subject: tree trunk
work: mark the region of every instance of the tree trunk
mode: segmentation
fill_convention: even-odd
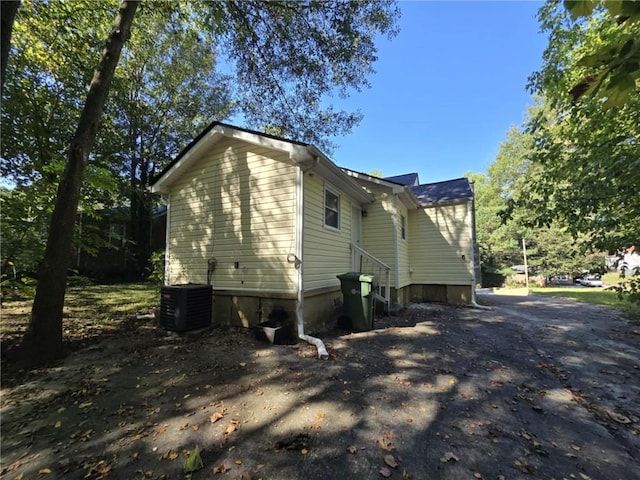
[[[20,360],[29,365],[39,365],[50,361],[62,354],[62,324],[65,290],[80,191],[90,152],[94,145],[99,124],[117,63],[123,46],[130,34],[130,27],[139,2],[123,0],[101,58],[93,76],[78,126],[69,148],[69,157],[59,185],[44,257],[39,273],[39,278],[29,326],[20,346],[19,354]]]
[[[0,77],[0,91],[4,91],[5,78],[11,43],[11,38],[13,26],[16,14],[21,2],[12,0],[0,1],[0,48],[1,52]]]

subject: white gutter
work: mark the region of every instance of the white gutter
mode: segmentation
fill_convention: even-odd
[[[295,266],[297,270],[296,283],[297,296],[296,307],[296,311],[298,338],[317,347],[318,357],[322,359],[328,359],[329,354],[321,339],[304,334],[304,309],[303,304],[304,300],[303,277],[303,237],[304,215],[304,193],[303,189],[304,179],[304,173],[301,167],[297,166],[296,189],[296,207],[295,258]]]

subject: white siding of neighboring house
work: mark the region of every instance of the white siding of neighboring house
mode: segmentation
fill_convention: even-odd
[[[395,287],[395,269],[394,236],[397,230],[394,224],[394,205],[393,195],[390,188],[373,184],[368,184],[366,189],[375,194],[375,201],[365,207],[368,215],[362,219],[362,248],[372,255],[391,267],[391,285]]]
[[[324,226],[324,186],[326,181],[317,174],[311,172],[304,175],[304,228],[303,255],[303,282],[305,291],[311,291],[315,289],[340,285],[337,275],[351,271],[352,260],[350,246],[351,240],[351,199],[334,187],[332,190],[340,195],[340,230],[335,230]]]
[[[287,155],[243,142],[226,139],[217,144],[171,187],[169,213],[168,284],[205,283],[207,279],[207,260],[213,257],[217,264],[211,281],[216,289],[276,291],[289,292],[295,291],[296,269],[287,260],[288,255],[295,252],[295,183],[297,167],[291,164]]]
[[[409,211],[409,242],[411,254],[411,267],[413,271],[411,278],[413,284],[470,285],[472,281],[471,258],[471,240],[469,212],[466,203],[444,206],[431,207]]]

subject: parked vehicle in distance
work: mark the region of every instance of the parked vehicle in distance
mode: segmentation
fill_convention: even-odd
[[[601,287],[603,286],[603,282],[601,278],[592,276],[587,276],[589,277],[582,278],[580,283],[582,286],[589,287]]]

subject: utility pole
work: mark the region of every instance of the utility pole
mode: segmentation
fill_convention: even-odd
[[[526,287],[528,290],[529,286],[529,278],[527,261],[526,244],[525,238],[523,236],[522,240],[522,244],[524,261],[525,277]]]

